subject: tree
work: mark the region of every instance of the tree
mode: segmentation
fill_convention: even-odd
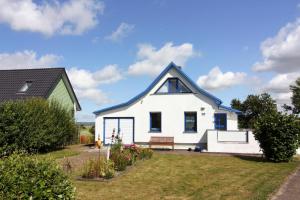
[[[293,113],[296,114],[300,114],[300,78],[298,78],[295,83],[295,85],[291,85],[290,88],[290,89],[292,92],[292,96],[291,98],[293,106]]]
[[[277,107],[275,101],[276,100],[273,100],[269,94],[265,93],[258,95],[248,95],[248,96],[244,102],[241,102],[241,101],[237,99],[233,99],[231,103],[231,107],[238,110],[242,111],[243,114],[239,116],[239,128],[253,128],[253,126],[255,122],[260,115],[264,113],[273,113],[277,111]]]

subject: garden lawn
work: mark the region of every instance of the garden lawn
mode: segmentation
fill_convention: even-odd
[[[79,145],[70,145],[70,146],[63,148],[65,149],[49,152],[50,153],[40,154],[37,156],[42,157],[46,157],[48,156],[54,159],[60,159],[65,157],[69,157],[77,155],[81,154],[79,153],[81,152],[77,149],[81,146]]]
[[[288,163],[276,163],[262,162],[261,158],[223,156],[196,154],[187,155],[173,154],[165,154],[155,153],[152,159],[138,162],[134,167],[130,169],[120,176],[113,179],[107,182],[85,181],[78,181],[74,178],[74,183],[76,187],[78,199],[142,199],[215,199],[267,199],[282,184],[286,177],[294,171],[299,164],[299,160]]]

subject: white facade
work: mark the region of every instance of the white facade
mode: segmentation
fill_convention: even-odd
[[[140,96],[135,100],[110,109],[106,109],[95,112],[96,116],[95,139],[105,140],[105,144],[109,143],[113,130],[116,134],[119,128],[120,134],[123,138],[124,143],[148,144],[151,136],[169,136],[174,137],[175,148],[181,148],[194,147],[200,144],[206,146],[207,142],[207,130],[215,129],[214,118],[214,113],[225,113],[227,117],[227,130],[238,130],[237,114],[233,110],[225,109],[216,103],[215,99],[205,92],[199,91],[193,83],[185,77],[181,69],[173,66],[168,69],[160,75],[159,79],[148,89],[146,93]],[[182,81],[193,93],[156,94],[156,92],[168,78],[173,78],[175,77]],[[185,112],[197,112],[197,132],[185,132]],[[150,132],[150,112],[161,112],[161,132]]]

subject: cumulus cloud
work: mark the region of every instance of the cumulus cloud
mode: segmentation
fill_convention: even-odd
[[[109,103],[110,101],[106,94],[101,90],[97,88],[89,88],[87,89],[75,88],[76,95],[77,95],[79,99],[84,100],[86,100],[94,102],[98,105],[102,105],[106,103]]]
[[[70,70],[67,70],[68,75],[73,86],[76,92],[80,99],[84,99],[95,102],[96,104],[101,105],[105,103],[109,103],[110,101],[106,94],[99,89],[98,88],[100,85],[105,84],[117,82],[123,78],[122,72],[120,70],[117,66],[118,65],[108,65],[103,68],[99,70],[92,72],[88,70],[75,68],[71,68]]]
[[[117,29],[108,36],[105,38],[108,40],[112,40],[110,41],[116,42],[120,41],[129,35],[133,30],[135,26],[131,24],[129,24],[122,22]]]
[[[206,75],[200,76],[197,81],[197,84],[202,87],[208,90],[216,90],[220,89],[229,88],[229,87],[243,83],[247,75],[243,72],[229,72],[223,73],[218,66],[216,66]]]
[[[300,70],[300,18],[293,23],[289,23],[280,30],[275,37],[267,38],[261,45],[261,50],[263,58],[263,61],[255,63],[253,67],[253,71],[273,71],[281,73],[295,72]]]
[[[16,69],[29,68],[33,68],[50,67],[56,65],[61,58],[62,57],[52,54],[48,54],[38,57],[36,52],[31,50],[24,50],[26,51],[22,51],[11,53],[0,53],[0,70],[7,69]]]
[[[290,73],[278,74],[276,75],[263,86],[262,87],[262,91],[270,93],[280,106],[284,104],[289,104],[291,103],[291,99],[290,99],[292,94],[290,90],[290,85],[293,85],[298,77],[300,77],[300,72],[296,72],[294,73]]]
[[[223,73],[218,66],[216,66],[206,75],[200,76],[197,81],[197,84],[202,87],[209,90],[215,90],[228,88],[233,86],[236,85],[243,83],[247,75],[243,72],[229,72]]]
[[[287,73],[285,74],[278,74],[271,79],[266,85],[264,88],[265,91],[276,93],[285,93],[290,91],[289,86],[293,84],[296,80],[299,76],[300,78],[300,73]]]
[[[73,1],[69,0],[61,2],[56,0],[44,1],[37,3],[32,0],[0,0],[0,23],[8,24],[13,30],[20,31],[26,31],[42,33],[47,36],[51,36],[56,33],[61,34],[73,34],[77,35],[82,33],[95,27],[98,22],[97,15],[103,13],[104,8],[104,4],[96,0],[79,0]]]
[[[139,45],[139,49],[137,55],[137,62],[129,66],[128,73],[132,75],[156,75],[162,71],[164,67],[172,61],[176,63],[177,65],[184,66],[187,61],[191,58],[195,56],[199,55],[199,53],[195,51],[192,44],[188,43],[184,43],[180,45],[176,46],[171,42],[169,42],[159,49],[157,49],[153,46],[149,44],[143,44]]]
[[[291,92],[289,86],[294,83],[297,78],[300,77],[300,17],[293,22],[289,23],[279,30],[279,32],[273,37],[268,38],[262,42],[261,46],[261,50],[263,58],[263,61],[255,63],[253,67],[253,71],[260,72],[264,71],[269,72],[275,72],[275,75],[265,84],[261,86],[261,91],[270,93],[280,106],[285,103],[290,104]]]

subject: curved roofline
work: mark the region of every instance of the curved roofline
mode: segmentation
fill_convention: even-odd
[[[124,103],[98,110],[92,113],[96,114],[94,115],[98,115],[101,113],[108,111],[113,110],[131,105],[133,103],[148,93],[161,79],[169,70],[174,69],[188,81],[190,85],[191,85],[201,94],[202,94],[210,99],[211,99],[219,106],[221,106],[222,102],[221,100],[213,95],[202,89],[192,80],[180,69],[182,68],[178,66],[173,62],[171,62],[159,75],[143,92],[134,97],[128,101]],[[230,107],[222,106],[223,109],[228,108]],[[234,112],[235,108],[234,110],[233,108],[231,112]]]

